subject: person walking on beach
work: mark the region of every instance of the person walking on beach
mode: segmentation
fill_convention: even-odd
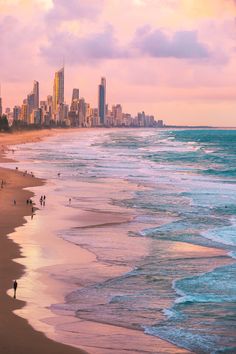
[[[18,284],[16,280],[14,280],[13,284],[14,294],[14,298],[16,298],[16,292]]]

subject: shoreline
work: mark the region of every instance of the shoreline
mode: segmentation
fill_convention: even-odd
[[[25,330],[26,335],[27,339],[33,336],[34,340],[40,340],[40,343],[44,343],[45,347],[40,347],[39,352],[41,353],[44,349],[50,350],[50,354],[55,352],[59,354],[63,353],[84,353],[86,352],[69,346],[68,347],[58,342],[55,342],[47,337],[42,333],[37,331],[34,326],[29,325],[26,320],[20,317],[11,312],[17,310],[22,309],[26,304],[25,302],[21,302],[16,306],[10,307],[9,311],[13,317],[12,322],[14,322],[19,319],[19,323],[23,321],[28,326]],[[160,339],[156,337],[152,338],[153,337],[148,336],[142,332],[134,329],[128,329],[128,335],[147,338],[147,342],[156,342],[156,344],[161,346],[165,351],[162,353],[189,353],[189,351],[176,346],[167,341]],[[34,178],[34,179],[30,176],[26,176],[29,177],[29,182],[33,181],[37,184],[29,185],[27,184],[22,186],[18,186],[18,188],[29,188],[35,186],[42,186],[44,181]],[[42,135],[40,138],[37,136],[35,137],[31,134],[27,135],[27,141],[23,142],[29,142],[40,141],[45,137],[54,135],[58,133],[58,132],[53,132],[53,134],[46,134],[46,136]],[[21,246],[13,241],[8,239],[14,246],[17,251],[11,258],[13,259],[22,257],[20,250]],[[93,328],[94,324],[98,329],[104,327],[108,329],[108,331],[115,326],[99,322],[95,323],[94,321],[90,321]],[[25,272],[26,267],[18,263],[14,263],[15,267],[20,270],[18,276],[14,278],[20,278]],[[18,136],[17,142],[10,141],[9,138],[7,145],[21,144],[24,138],[21,133]],[[23,213],[21,222],[8,231],[7,234],[14,231],[12,230],[16,227],[26,223],[23,216],[30,216],[30,213]],[[120,335],[125,335],[127,329],[122,328],[118,325],[116,329]],[[11,173],[18,175],[22,172],[12,170],[5,169],[6,173]],[[34,193],[27,191],[22,191],[24,194],[24,198],[27,199],[26,194],[34,195]],[[16,344],[14,343],[12,351],[6,351],[6,347],[4,353],[8,354],[14,351],[15,353],[15,348]],[[88,326],[88,321],[84,321],[83,319],[77,319]],[[8,162],[13,160],[3,158],[1,162]],[[5,292],[5,296],[9,298],[9,303],[11,301],[14,306],[14,303]],[[29,349],[24,347],[22,353],[23,354]],[[58,348],[53,349],[54,344]],[[64,132],[60,130],[58,131],[63,134]],[[0,168],[0,174],[3,169]],[[18,300],[14,302],[18,304]],[[19,325],[23,328],[23,324]],[[28,182],[28,179],[23,180]],[[18,329],[15,330],[18,334]],[[18,349],[18,353],[21,354],[21,353]],[[9,285],[6,289],[9,289]],[[24,335],[20,335],[21,338]],[[85,347],[82,344],[81,347]],[[0,247],[3,249],[5,247]],[[11,325],[12,329],[14,327]],[[19,348],[19,345],[16,346]],[[69,133],[70,131],[66,131]],[[0,348],[1,350],[1,343]]]
[[[33,352],[36,354],[48,353],[53,354],[85,354],[85,351],[66,345],[60,343],[48,338],[45,334],[36,330],[23,318],[15,314],[15,311],[23,308],[27,304],[20,299],[20,290],[21,284],[18,280],[17,298],[10,297],[8,294],[14,279],[20,279],[26,271],[25,267],[14,260],[22,257],[20,244],[14,242],[8,235],[14,232],[16,228],[27,223],[25,217],[31,215],[31,209],[32,205],[27,205],[26,200],[33,197],[35,193],[24,189],[42,185],[45,183],[42,179],[34,178],[29,174],[24,176],[21,171],[0,167],[0,179],[6,181],[0,191],[0,222],[1,226],[0,249],[0,260],[1,264],[0,271],[0,320],[0,352],[6,354],[24,354]],[[8,150],[8,145],[14,145],[24,142],[24,134],[19,134],[19,139],[14,140],[16,136],[12,137],[7,136],[4,141],[0,140],[2,147],[0,158],[1,163],[13,161],[4,157],[4,153]],[[30,137],[38,141],[37,137]],[[12,202],[16,199],[16,205]],[[10,291],[13,296],[13,290]]]

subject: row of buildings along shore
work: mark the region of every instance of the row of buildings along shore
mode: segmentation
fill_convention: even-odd
[[[53,88],[53,95],[48,95],[46,100],[40,101],[39,96],[39,81],[33,81],[33,89],[23,101],[22,106],[14,106],[13,110],[6,108],[5,115],[8,119],[9,125],[22,126],[45,126],[90,127],[97,127],[101,126],[112,127],[163,127],[163,120],[155,120],[154,115],[146,115],[144,111],[139,113],[134,118],[128,113],[123,112],[121,104],[115,104],[110,109],[106,101],[106,80],[103,76],[98,87],[98,107],[94,108],[80,96],[80,92],[78,88],[74,88],[72,94],[71,105],[65,104],[64,91],[64,67],[55,73]],[[2,101],[0,96],[0,117],[3,116]]]

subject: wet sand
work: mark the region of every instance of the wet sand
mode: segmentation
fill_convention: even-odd
[[[68,132],[69,133],[74,130],[60,129],[47,129],[43,130],[40,130],[26,131],[10,133],[1,133],[0,131],[0,146],[6,151],[9,145],[24,144],[30,142],[36,142],[41,140],[44,138],[58,134],[64,134]],[[79,131],[81,129],[75,129]]]
[[[14,313],[21,314],[27,307],[23,301],[13,299],[11,287],[13,279],[19,279],[19,285],[17,294],[20,299],[21,291],[21,279],[26,269],[32,259],[22,258],[21,249],[12,239],[20,244],[29,242],[23,237],[33,237],[29,240],[33,243],[34,235],[23,231],[28,229],[28,224],[24,226],[26,215],[29,222],[31,218],[31,206],[27,206],[26,199],[31,198],[33,193],[22,188],[33,188],[42,185],[43,181],[29,176],[23,176],[23,172],[0,168],[0,179],[6,180],[7,184],[0,190],[0,223],[1,227],[0,250],[0,279],[1,283],[0,292],[0,309],[1,313],[0,330],[0,352],[6,354],[16,353],[23,354],[29,353],[33,350],[35,354],[40,353],[59,354],[82,353],[84,351],[61,344],[49,339],[38,330],[43,330],[43,326],[36,330],[24,319]],[[138,351],[144,353],[153,347],[157,349],[157,353],[189,353],[187,351],[160,339],[148,336],[137,330],[79,319],[64,316],[63,321],[63,327],[68,320],[68,329],[72,335],[70,343],[77,347],[86,348],[89,353],[96,353],[109,354],[111,346],[116,349],[111,352],[119,354],[123,343],[124,349],[134,353]],[[81,274],[92,265],[90,273],[95,272],[96,277],[100,272],[104,276],[104,267],[100,270],[95,256],[85,249],[71,245],[67,242],[54,236],[57,241],[57,245],[54,249],[55,254],[45,267],[54,265],[58,267],[57,263],[54,263],[58,256],[63,260],[62,254],[68,251],[73,261],[79,255],[80,263],[85,267],[81,269]],[[94,213],[90,209],[89,213],[82,211],[80,215],[80,227],[101,227],[107,223],[112,224],[125,222],[124,216],[107,214],[102,216]],[[0,137],[0,145],[13,145],[25,142],[37,141],[45,136],[50,136],[51,132],[42,132],[39,137],[38,132],[33,132],[8,136]],[[58,341],[66,342],[68,339],[63,338],[63,331],[60,332],[60,323],[53,316],[47,319],[47,323],[56,327],[56,332],[52,334],[45,332],[51,337]],[[41,283],[45,283],[46,291],[45,296],[51,295],[49,289],[52,280],[42,271]],[[13,231],[17,227],[22,227],[23,232],[19,241],[14,236],[9,238],[5,236],[9,234],[15,235]],[[46,234],[39,241],[47,243],[47,249],[50,249],[50,244],[56,240],[48,240]],[[33,219],[32,226],[38,227],[37,223],[40,217],[37,212]],[[73,330],[74,322],[78,325],[79,333],[76,339]],[[124,269],[117,267],[117,274],[122,273]],[[114,276],[107,268],[107,277]],[[54,281],[55,289],[62,284]],[[84,277],[79,285],[86,281]],[[34,283],[28,286],[34,289]],[[36,269],[42,264],[35,264]],[[32,314],[27,313],[28,320]],[[14,198],[17,205],[12,204]],[[68,257],[65,257],[64,262],[68,261]],[[96,222],[99,218],[101,225]],[[23,252],[23,257],[28,255]],[[72,219],[67,221],[72,223]],[[17,263],[13,261],[17,258]],[[56,296],[53,292],[52,297]],[[132,344],[136,343],[135,348]]]

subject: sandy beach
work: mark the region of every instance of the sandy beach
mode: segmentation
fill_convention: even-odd
[[[24,175],[22,171],[0,168],[0,180],[4,181],[3,187],[0,191],[0,219],[1,229],[0,250],[1,268],[0,272],[1,284],[0,290],[1,304],[0,339],[0,352],[6,354],[16,353],[20,354],[24,354],[32,352],[37,353],[61,354],[84,353],[86,352],[97,353],[103,352],[108,354],[110,345],[117,347],[116,353],[119,353],[119,349],[121,342],[114,343],[114,339],[121,338],[127,346],[130,341],[137,344],[139,351],[144,353],[149,348],[158,348],[157,353],[188,353],[188,351],[181,349],[170,343],[147,335],[134,328],[124,328],[103,323],[99,323],[83,320],[77,320],[76,326],[80,334],[77,339],[71,338],[70,343],[78,348],[74,348],[56,342],[62,341],[66,342],[66,340],[60,337],[60,331],[55,335],[51,336],[55,341],[48,338],[40,331],[35,330],[26,320],[16,315],[14,312],[21,313],[25,306],[25,302],[19,300],[20,296],[20,290],[21,278],[24,273],[25,267],[14,260],[22,257],[20,245],[13,242],[7,235],[13,233],[14,229],[27,222],[24,217],[30,217],[32,213],[31,206],[26,204],[26,200],[32,197],[33,193],[25,189],[43,185],[44,181],[30,175]],[[9,145],[21,144],[27,142],[35,142],[52,135],[65,132],[63,131],[51,131],[29,132],[9,135],[0,134],[0,144],[2,148],[1,162],[10,161],[4,157]],[[100,227],[110,224],[110,226],[124,222],[124,215],[119,216],[110,214],[102,216],[92,212],[81,212],[80,228],[95,227]],[[10,291],[14,279],[17,279],[19,284],[17,294],[19,299],[12,299],[13,291]],[[107,341],[106,350],[96,351],[95,348],[101,344],[97,342],[97,335]],[[94,259],[91,260],[86,253],[83,261],[83,252],[87,253],[81,249],[80,255],[83,263],[87,263],[86,267],[94,264]],[[59,241],[58,252],[57,257],[61,253],[60,242],[66,241]],[[53,320],[48,319],[48,324],[54,325]],[[136,352],[136,349],[131,345],[130,351]],[[47,238],[42,238],[41,242],[47,242]],[[94,271],[95,276],[97,270],[92,268],[91,273]],[[86,351],[80,350],[79,347],[86,348]],[[68,245],[68,252],[70,252],[70,243]],[[109,332],[110,340],[106,340]],[[107,277],[109,278],[109,274],[110,270],[108,269]],[[16,199],[16,206],[12,201]],[[14,150],[11,154],[14,159]],[[118,274],[123,271],[118,269]],[[91,345],[91,351],[87,349],[90,348],[89,342]],[[105,268],[101,272],[107,272]]]
[[[36,331],[30,326],[26,320],[14,314],[15,310],[22,308],[25,304],[24,302],[13,298],[13,291],[11,297],[6,294],[7,290],[11,288],[14,279],[20,279],[24,272],[24,267],[14,261],[14,259],[21,257],[21,251],[19,245],[15,243],[6,236],[13,232],[15,228],[25,223],[24,217],[32,214],[32,206],[26,204],[26,200],[33,196],[32,192],[24,190],[24,188],[38,186],[44,183],[42,180],[32,177],[29,174],[24,176],[22,171],[15,171],[8,169],[0,168],[0,180],[5,182],[0,190],[0,223],[1,227],[0,248],[0,261],[1,265],[0,270],[0,314],[0,352],[6,354],[16,353],[20,354],[33,353],[67,354],[85,353],[84,351],[61,344],[49,339],[42,333]],[[0,142],[2,146],[2,150],[7,150],[7,145],[12,145],[22,143],[29,141],[37,141],[39,136],[47,136],[51,133],[43,132],[33,132],[21,134],[0,134]],[[20,280],[18,286],[19,298],[20,296]],[[1,162],[4,162],[4,153],[1,156]],[[16,200],[16,206],[12,201]]]

